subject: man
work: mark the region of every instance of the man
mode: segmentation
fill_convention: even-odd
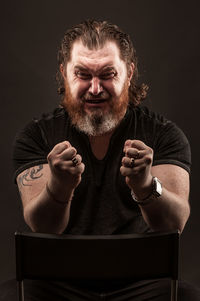
[[[57,77],[61,99],[61,107],[37,120],[32,121],[17,137],[14,152],[15,174],[22,200],[25,221],[34,232],[82,234],[104,234],[141,233],[158,230],[183,230],[189,216],[190,208],[188,200],[189,192],[190,148],[187,140],[182,132],[175,124],[139,105],[142,99],[146,96],[147,86],[137,84],[137,61],[135,51],[129,36],[121,31],[118,27],[107,22],[85,21],[66,32],[58,54],[58,70]],[[45,284],[40,291],[41,284],[35,284],[35,290],[42,300],[47,299],[42,295],[46,290],[52,297],[52,289],[56,296],[55,300],[100,300],[107,289],[107,300],[165,300],[167,296],[166,282],[154,282],[132,284],[121,284],[121,286],[90,288],[87,284],[77,287],[76,283],[71,286],[54,284],[54,289]],[[34,294],[30,292],[30,300]]]

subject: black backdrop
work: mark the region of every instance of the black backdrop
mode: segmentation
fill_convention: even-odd
[[[184,131],[191,143],[193,163],[191,179],[191,202],[192,212],[181,239],[181,273],[182,277],[200,286],[200,251],[199,232],[200,228],[199,217],[200,205],[198,175],[200,160],[199,155],[199,85],[200,27],[198,1],[170,0],[103,0],[99,1],[89,0],[82,1],[52,0],[2,0],[0,10],[1,34],[0,38],[1,84],[1,137],[0,152],[1,164],[0,183],[1,187],[0,218],[0,281],[8,279],[14,276],[14,240],[13,235],[16,229],[24,229],[19,198],[16,187],[13,182],[11,157],[13,140],[17,130],[24,126],[32,117],[40,115],[41,112],[53,109],[58,103],[54,78],[56,67],[56,54],[59,42],[67,28],[87,18],[107,19],[117,24],[130,34],[134,42],[139,59],[140,79],[150,85],[150,92],[146,103],[153,109],[163,114],[168,118],[176,122]]]

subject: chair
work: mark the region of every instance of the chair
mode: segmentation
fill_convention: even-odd
[[[171,278],[171,301],[177,300],[178,270],[179,240],[179,232],[139,234],[91,236],[42,234],[38,233],[15,233],[16,259],[16,278],[18,285],[18,301],[24,301],[24,294],[23,279],[78,280],[104,280],[108,281],[111,279],[120,280],[137,280],[159,278]]]

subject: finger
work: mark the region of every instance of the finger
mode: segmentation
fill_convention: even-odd
[[[72,161],[61,161],[59,165],[59,169],[73,175],[77,175],[83,173],[84,169],[85,169],[85,165],[81,162],[81,163],[75,166],[73,165]]]
[[[126,147],[131,147],[131,144],[133,140],[128,139],[129,140],[126,140],[124,145],[125,147],[128,146]]]
[[[123,146],[127,147],[131,147],[135,148],[139,150],[142,150],[147,148],[147,145],[143,142],[139,140],[126,140],[125,145]]]
[[[120,169],[121,174],[124,176],[133,177],[137,175],[143,170],[145,169],[145,165],[143,164],[136,166],[133,168],[121,166]]]
[[[80,164],[81,164],[82,160],[82,158],[79,154],[75,156],[70,160],[71,162],[71,166],[74,167]]]
[[[137,150],[139,149],[133,148],[127,148],[125,151],[125,156],[129,157],[130,158],[138,159],[143,157],[144,156],[146,152],[145,150],[141,151]]]
[[[125,176],[129,176],[129,177],[134,175],[133,169],[131,168],[126,167],[122,166],[120,167],[120,171],[122,175],[122,176],[127,177]]]
[[[71,146],[70,142],[66,141],[64,141],[55,145],[51,152],[53,154],[58,154],[62,152],[66,149],[70,147],[71,147]]]
[[[62,160],[72,160],[72,158],[76,156],[77,152],[77,151],[74,147],[70,147],[66,149],[61,153],[59,154],[59,158]]]
[[[123,157],[122,160],[122,166],[130,168],[133,168],[135,165],[135,159],[133,158]]]
[[[71,173],[74,174],[82,174],[83,173],[85,169],[85,166],[82,162],[76,166],[71,168]]]
[[[138,150],[142,150],[147,148],[148,146],[143,142],[139,140],[132,140],[131,143],[131,147],[137,148]]]
[[[134,168],[145,163],[147,164],[150,162],[146,162],[148,161],[147,158],[148,157],[143,157],[139,159],[135,159],[131,157],[123,157],[122,160],[122,166],[130,168]]]

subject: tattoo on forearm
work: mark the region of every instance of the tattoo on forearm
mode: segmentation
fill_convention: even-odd
[[[25,173],[18,178],[18,184],[21,186],[29,186],[33,185],[31,183],[32,181],[37,179],[41,177],[44,174],[41,172],[43,168],[43,165],[38,165],[38,166],[31,168],[27,169]]]

